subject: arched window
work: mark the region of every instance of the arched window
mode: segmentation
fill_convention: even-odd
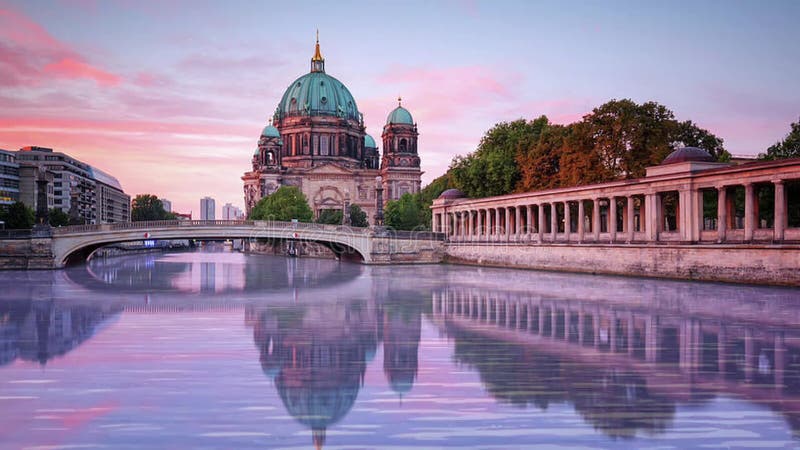
[[[399,147],[399,151],[402,152],[406,152],[407,148],[407,142],[405,138],[404,138],[400,140]]]

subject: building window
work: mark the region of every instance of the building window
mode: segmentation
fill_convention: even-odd
[[[321,135],[320,138],[320,154],[324,156],[328,156],[329,154],[329,140],[327,136],[325,135]]]

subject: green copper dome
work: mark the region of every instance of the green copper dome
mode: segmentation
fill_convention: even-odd
[[[254,152],[254,156],[258,156],[260,153],[260,149],[258,148],[256,148]]]
[[[268,126],[265,126],[261,134],[261,136],[270,137],[275,137],[280,138],[280,136],[279,131],[275,127],[271,125],[266,125]]]
[[[364,141],[364,147],[369,148],[377,148],[376,142],[375,141],[372,136],[368,135],[370,134],[365,134]]]
[[[391,112],[387,118],[387,124],[404,124],[413,125],[413,119],[409,111],[402,107],[403,106],[399,106]]]
[[[287,88],[277,109],[276,116],[280,117],[295,116],[336,116],[360,121],[360,115],[355,101],[349,90],[337,79],[321,71],[306,74],[298,78]]]

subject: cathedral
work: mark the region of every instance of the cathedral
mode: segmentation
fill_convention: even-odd
[[[310,72],[299,77],[289,85],[282,97],[269,123],[263,128],[252,161],[252,170],[243,175],[245,203],[248,214],[260,199],[271,194],[281,186],[297,186],[305,195],[317,218],[323,210],[342,210],[346,205],[356,204],[367,213],[368,220],[373,223],[376,210],[376,188],[379,176],[382,185],[384,202],[400,198],[405,193],[419,192],[421,174],[418,150],[418,131],[410,112],[402,106],[400,98],[396,108],[389,113],[381,135],[383,152],[381,157],[376,141],[366,131],[363,116],[348,88],[337,79],[327,74],[317,37],[315,52],[311,60]]]

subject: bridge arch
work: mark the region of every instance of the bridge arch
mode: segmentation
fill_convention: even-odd
[[[66,227],[54,230],[53,243],[54,266],[59,267],[78,261],[84,261],[97,249],[110,244],[151,239],[161,240],[180,239],[215,240],[240,239],[273,239],[315,242],[325,245],[339,255],[347,255],[352,259],[367,263],[371,263],[371,241],[368,229],[315,224],[276,222],[244,221],[159,221]]]

